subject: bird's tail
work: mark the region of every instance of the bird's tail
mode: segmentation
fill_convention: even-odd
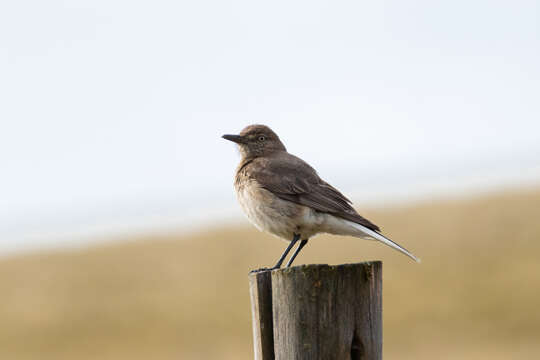
[[[360,235],[368,236],[385,244],[402,253],[406,255],[420,264],[421,260],[404,248],[398,244],[379,233],[368,228],[362,225],[356,223],[350,222],[354,228],[358,230],[363,234]]]

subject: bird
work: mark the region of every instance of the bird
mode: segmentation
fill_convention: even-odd
[[[315,169],[302,159],[289,153],[277,134],[266,125],[255,124],[247,126],[237,135],[223,135],[222,138],[236,143],[241,157],[234,179],[234,187],[239,204],[250,222],[261,231],[269,233],[290,242],[286,249],[272,268],[263,268],[256,271],[279,269],[294,245],[301,241],[285,266],[290,267],[309,239],[318,234],[326,233],[379,241],[406,255],[415,261],[420,263],[420,259],[400,245],[382,234],[380,228],[372,222],[358,214],[352,206],[352,202],[339,191],[320,177]]]

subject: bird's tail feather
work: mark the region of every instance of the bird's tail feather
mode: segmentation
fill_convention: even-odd
[[[401,246],[393,241],[387,238],[381,234],[366,227],[362,225],[355,223],[350,222],[355,228],[364,234],[385,244],[402,253],[419,263],[422,261],[406,249]]]

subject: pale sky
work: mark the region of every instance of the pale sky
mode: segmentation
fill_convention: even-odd
[[[437,187],[444,194],[446,187],[469,178],[480,184],[519,183],[525,177],[534,182],[540,163],[540,6],[538,1],[247,1],[23,1],[0,2],[0,251],[50,245],[80,243],[87,234],[109,235],[169,227],[182,229],[198,218],[198,224],[216,224],[239,215],[232,188],[232,176],[239,157],[232,144],[220,139],[221,134],[238,132],[248,123],[266,123],[279,133],[289,151],[305,159],[319,170],[321,176],[357,200],[368,199],[376,203],[378,196],[427,191],[429,184],[448,184]]]

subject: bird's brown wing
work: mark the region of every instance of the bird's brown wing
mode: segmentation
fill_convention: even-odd
[[[357,213],[351,205],[352,202],[336,189],[321,179],[311,166],[296,156],[284,152],[277,155],[255,159],[249,165],[248,175],[258,182],[261,186],[280,198],[286,200],[309,207],[321,212],[330,214],[357,223],[375,231],[379,231],[379,227]]]

